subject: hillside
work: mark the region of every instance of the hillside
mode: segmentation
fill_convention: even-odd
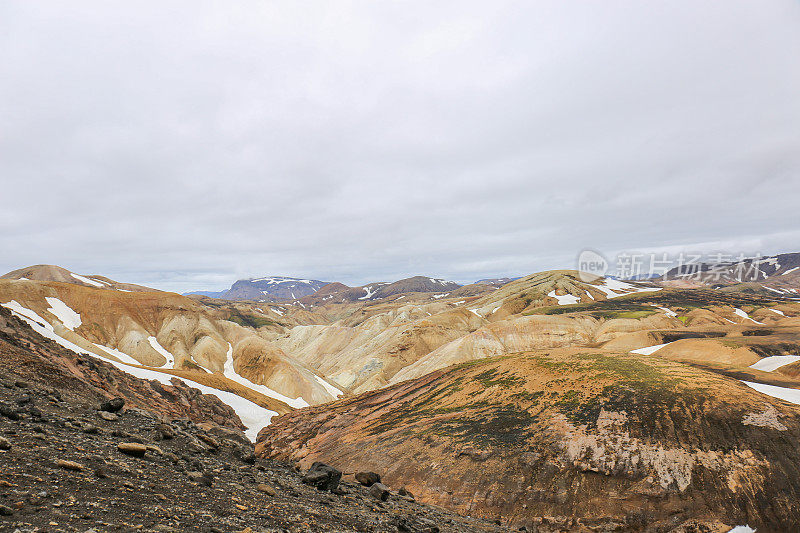
[[[800,508],[792,503],[800,494],[800,409],[765,396],[733,379],[653,357],[574,351],[537,352],[490,359],[459,365],[373,392],[281,416],[260,432],[256,449],[260,456],[298,461],[301,466],[318,460],[332,461],[346,469],[367,468],[380,473],[390,483],[403,482],[421,500],[474,515],[500,520],[505,525],[536,527],[537,517],[548,516],[567,524],[575,517],[599,530],[666,531],[693,520],[733,525],[748,523],[760,532],[793,530],[800,527]]]

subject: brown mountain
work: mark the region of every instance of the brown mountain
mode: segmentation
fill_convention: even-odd
[[[573,351],[526,353],[462,364],[360,396],[283,415],[259,433],[257,452],[263,456],[297,461],[304,467],[317,460],[335,464],[347,472],[366,470],[378,471],[391,486],[405,485],[420,499],[473,515],[498,519],[505,525],[535,529],[542,516],[553,517],[565,530],[590,531],[575,526],[575,518],[593,531],[678,531],[681,523],[749,524],[761,532],[799,530],[800,524],[800,409],[763,395],[733,379],[655,357]]]

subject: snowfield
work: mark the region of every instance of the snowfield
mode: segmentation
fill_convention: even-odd
[[[51,307],[47,311],[54,315],[67,329],[73,330],[81,325],[82,321],[79,313],[76,312],[59,299],[51,297],[44,298]]]
[[[770,372],[784,366],[800,360],[800,356],[788,355],[784,355],[780,356],[772,356],[764,358],[749,367],[755,369]]]
[[[742,381],[743,383],[757,391],[769,396],[781,399],[790,403],[796,404],[800,404],[800,389],[788,388],[746,381]]]

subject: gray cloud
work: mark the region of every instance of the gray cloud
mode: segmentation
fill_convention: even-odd
[[[356,284],[422,273],[460,280],[570,266],[583,246],[607,251],[705,248],[764,253],[798,250],[800,223],[795,207],[800,191],[800,6],[793,1],[671,2],[430,2],[408,3],[255,2],[225,3],[4,2],[0,8],[0,173],[3,207],[0,211],[0,271],[42,262],[174,290],[224,287],[238,277],[261,274],[301,275]]]

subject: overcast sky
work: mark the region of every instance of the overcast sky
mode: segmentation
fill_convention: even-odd
[[[577,253],[586,246],[610,254],[621,250],[696,249],[771,253],[800,250],[800,8],[798,0],[471,2],[301,2],[93,2],[3,1],[0,5],[0,271],[41,263],[57,264],[83,274],[96,274],[171,290],[222,289],[238,278],[271,274],[297,275],[352,284],[423,274],[462,281],[574,266]]]

